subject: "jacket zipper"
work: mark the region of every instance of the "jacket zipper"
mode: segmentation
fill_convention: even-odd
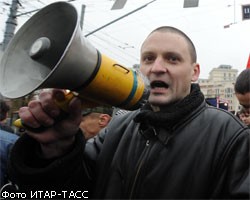
[[[133,195],[136,184],[141,171],[143,165],[145,160],[146,160],[147,156],[148,151],[149,153],[149,148],[150,140],[147,140],[145,146],[144,150],[142,155],[143,155],[141,160],[140,161],[139,165],[137,169],[135,177],[130,191],[129,199],[132,199],[132,195]]]

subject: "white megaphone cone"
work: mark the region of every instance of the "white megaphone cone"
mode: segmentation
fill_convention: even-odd
[[[148,91],[143,79],[137,72],[125,67],[101,53],[91,45],[87,39],[82,35],[78,21],[77,11],[71,4],[64,2],[57,2],[45,7],[28,20],[19,30],[9,44],[2,58],[0,69],[0,91],[6,98],[18,98],[26,95],[38,89],[49,88],[57,88],[68,89],[78,93],[81,98],[88,100],[99,105],[108,105],[130,110],[137,109],[145,101]]]

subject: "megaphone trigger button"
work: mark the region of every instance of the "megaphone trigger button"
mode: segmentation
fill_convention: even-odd
[[[51,44],[50,40],[46,37],[42,37],[38,39],[32,44],[32,45],[30,49],[29,54],[31,58],[36,59],[42,56],[45,52],[49,50]]]

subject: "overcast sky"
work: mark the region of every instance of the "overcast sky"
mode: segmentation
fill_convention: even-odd
[[[114,59],[119,63],[129,67],[139,63],[140,47],[146,36],[156,27],[166,25],[170,25],[179,28],[188,34],[193,41],[196,47],[198,56],[198,61],[201,66],[201,73],[200,78],[208,78],[210,70],[222,64],[232,65],[234,69],[241,71],[246,68],[246,66],[250,51],[250,20],[242,20],[242,5],[250,4],[250,0],[199,0],[199,7],[193,8],[183,8],[183,4],[184,0],[157,0],[138,11],[87,37],[87,40],[102,53]],[[83,36],[92,31],[152,1],[153,0],[128,0],[124,8],[120,10],[110,10],[114,2],[111,0],[76,0],[73,4],[79,12],[80,19],[81,7],[82,4],[86,5],[82,32]],[[40,0],[39,5],[34,1],[26,1],[30,3],[22,12],[27,12],[33,9],[40,8],[56,1],[50,0]],[[0,26],[2,31],[0,33],[0,41],[3,41],[3,32],[5,25],[6,17],[3,11],[0,16]],[[25,15],[18,18],[18,25],[17,29],[26,21],[33,15]],[[231,24],[229,28],[223,28],[227,24]]]

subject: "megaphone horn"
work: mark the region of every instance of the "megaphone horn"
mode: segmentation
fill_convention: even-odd
[[[25,96],[38,89],[49,88],[58,88],[67,89],[79,93],[81,97],[85,99],[101,105],[108,105],[130,110],[137,109],[145,100],[148,93],[144,80],[137,72],[122,65],[102,54],[95,48],[90,43],[86,38],[82,36],[78,20],[77,10],[71,4],[64,2],[56,2],[45,7],[38,12],[25,23],[18,31],[9,44],[3,55],[0,68],[0,91],[6,98],[17,98]]]

